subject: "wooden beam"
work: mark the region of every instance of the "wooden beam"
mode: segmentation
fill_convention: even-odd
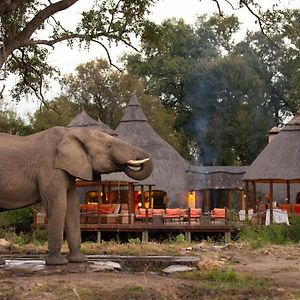
[[[210,192],[207,188],[205,191],[205,211],[210,211],[211,209],[211,201]]]
[[[227,209],[229,209],[229,211],[232,207],[232,192],[231,190],[227,190],[227,202],[226,206],[227,204]]]
[[[246,181],[245,193],[245,197],[244,197],[243,201],[245,201],[245,215],[248,215],[249,205],[249,181]]]
[[[290,199],[291,201],[290,190],[290,182],[288,181],[286,182],[287,192],[287,203],[290,204],[291,203]]]
[[[270,216],[270,224],[274,223],[273,222],[273,182],[271,179],[269,182],[269,197],[270,195],[269,200]]]
[[[152,205],[152,185],[149,185],[149,208],[153,208]]]
[[[145,186],[141,185],[141,194],[142,208],[145,208],[145,194],[144,187]]]
[[[256,185],[255,181],[252,181],[253,191],[252,195],[253,197],[253,202],[254,200],[253,205],[253,212],[256,213],[257,209],[257,200],[256,189]]]

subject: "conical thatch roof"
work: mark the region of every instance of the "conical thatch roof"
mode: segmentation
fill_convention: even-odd
[[[99,120],[97,121],[90,117],[83,108],[82,108],[80,113],[67,125],[68,128],[73,127],[88,127],[97,129],[109,134],[112,135],[116,136],[117,134],[108,126]]]
[[[169,201],[168,206],[184,205],[185,197],[188,191],[187,188],[187,180],[186,171],[188,168],[188,163],[165,141],[153,130],[143,112],[135,94],[134,93],[120,123],[116,130],[118,137],[133,145],[140,147],[150,154],[153,161],[153,172],[151,176],[145,180],[138,183],[146,185],[149,184],[154,184],[153,190],[162,190],[168,193]],[[117,180],[114,173],[114,180],[134,181],[122,173],[119,173]],[[103,175],[103,180],[107,176],[113,176],[111,175]]]
[[[300,112],[298,112],[291,121],[287,123],[265,148],[254,161],[243,177],[243,180],[267,181],[272,179],[278,182],[283,182],[287,180],[293,180],[300,179]]]

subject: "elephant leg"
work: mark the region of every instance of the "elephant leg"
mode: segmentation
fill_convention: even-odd
[[[75,186],[69,190],[67,198],[67,204],[66,219],[65,226],[66,232],[66,236],[70,252],[67,257],[67,261],[75,263],[87,262],[87,257],[80,252],[81,237],[80,222],[80,205]]]
[[[67,206],[66,195],[60,195],[59,197],[55,197],[56,201],[52,199],[50,208],[48,207],[46,208],[48,220],[48,247],[49,251],[48,255],[45,260],[46,265],[60,265],[67,264],[68,262],[65,257],[61,254],[61,248],[63,240],[64,226],[66,210]]]

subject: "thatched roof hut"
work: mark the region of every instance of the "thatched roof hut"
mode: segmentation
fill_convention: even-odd
[[[251,165],[243,177],[243,180],[254,180],[257,182],[268,182],[271,180],[274,182],[283,182],[296,180],[300,180],[300,112],[298,112],[292,120],[286,124],[258,156]]]
[[[150,177],[138,183],[138,184],[147,185],[154,184],[153,190],[158,190],[165,191],[167,194],[169,199],[168,206],[186,206],[185,202],[188,191],[186,171],[188,168],[188,163],[180,156],[178,152],[157,134],[150,125],[142,110],[136,95],[134,93],[131,99],[116,131],[119,137],[127,142],[140,147],[150,154],[153,161],[153,172]],[[133,181],[123,173],[115,174],[103,175],[103,179],[112,178],[115,180],[128,181]]]
[[[300,184],[300,110],[294,117],[294,118],[283,127],[276,136],[275,134],[269,143],[257,157],[248,169],[242,179],[246,185],[245,189],[249,199],[254,199],[257,190],[262,190],[270,195],[270,201],[274,200],[280,203],[284,201],[290,202],[294,202],[295,196],[300,190],[299,182]],[[272,187],[275,182],[276,186]],[[250,188],[252,191],[248,192]]]
[[[94,128],[109,134],[113,136],[117,136],[117,133],[108,126],[101,121],[99,120],[97,121],[90,117],[83,108],[82,108],[80,113],[67,125],[68,128],[75,127],[85,127]]]

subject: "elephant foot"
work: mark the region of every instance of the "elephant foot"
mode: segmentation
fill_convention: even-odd
[[[53,265],[51,266],[58,265],[63,265],[68,264],[68,260],[61,254],[55,255],[51,255],[49,254],[45,259],[45,264],[48,265]]]
[[[87,257],[80,252],[78,253],[71,253],[67,255],[67,259],[69,263],[84,263],[88,261]]]

